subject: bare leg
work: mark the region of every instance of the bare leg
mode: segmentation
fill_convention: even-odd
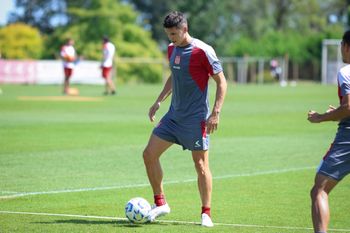
[[[69,94],[69,77],[65,77],[63,91],[64,94]]]
[[[108,83],[106,78],[105,81],[105,92],[102,94],[107,95],[109,94],[109,88]]]
[[[199,191],[203,207],[210,207],[211,205],[212,182],[212,175],[209,166],[209,152],[207,151],[192,151],[192,156],[195,166],[197,172],[198,180],[197,179]]]
[[[112,77],[107,77],[106,80],[106,84],[107,88],[106,86],[106,91],[109,93],[115,92],[116,87],[115,86],[114,81],[113,83]]]
[[[332,189],[339,183],[335,180],[320,174],[317,174],[315,178],[315,183],[311,191],[312,207],[312,216],[313,224],[315,232],[327,232],[330,217],[328,197]]]
[[[163,152],[167,150],[173,143],[169,142],[166,141],[153,134],[152,134],[146,147],[143,153],[143,157],[148,177],[149,180],[153,190],[154,195],[164,194],[163,185],[162,187],[163,172],[160,163],[159,159]]]

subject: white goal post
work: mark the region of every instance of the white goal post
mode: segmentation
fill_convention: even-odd
[[[341,52],[341,40],[335,39],[324,39],[322,45],[322,84],[337,84],[337,73],[340,68],[345,65],[342,61]]]

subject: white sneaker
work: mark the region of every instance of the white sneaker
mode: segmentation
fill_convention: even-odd
[[[151,210],[150,209],[147,219],[151,222],[155,221],[155,219],[161,216],[163,216],[170,213],[170,208],[168,204],[167,203],[164,205],[160,206],[156,206],[154,205]]]
[[[210,216],[205,213],[204,212],[201,216],[202,220],[201,225],[207,227],[213,227],[214,225],[212,221]]]

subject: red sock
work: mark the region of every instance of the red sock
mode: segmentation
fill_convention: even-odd
[[[210,209],[211,211],[210,207],[206,207],[202,206],[202,210],[201,214],[205,213],[206,214],[210,217],[211,217]]]
[[[159,195],[154,195],[154,202],[156,205],[157,206],[161,206],[166,204],[165,197],[163,194],[157,194]]]

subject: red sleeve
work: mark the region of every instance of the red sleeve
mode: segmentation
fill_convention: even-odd
[[[168,54],[168,59],[169,61],[174,48],[174,45],[172,44],[171,43],[168,47],[167,56]]]

